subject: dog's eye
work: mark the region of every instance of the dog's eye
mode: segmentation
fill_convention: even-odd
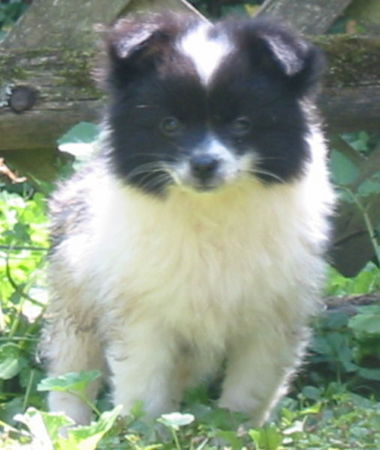
[[[181,133],[183,129],[183,124],[177,118],[170,116],[162,119],[160,123],[160,129],[163,134],[170,136],[175,136]]]
[[[249,118],[242,116],[244,117],[239,117],[235,119],[232,123],[232,130],[233,134],[240,137],[245,135],[250,131],[252,123],[251,122]]]

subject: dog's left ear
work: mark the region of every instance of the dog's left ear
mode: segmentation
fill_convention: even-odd
[[[293,35],[286,34],[273,37],[268,37],[268,43],[274,57],[280,65],[287,78],[287,84],[296,94],[302,97],[312,94],[316,92],[325,69],[325,58],[323,52],[316,46],[308,42]]]
[[[243,39],[244,43],[250,54],[252,65],[270,76],[276,76],[282,78],[288,87],[297,96],[302,97],[313,94],[317,89],[320,80],[325,68],[325,58],[321,50],[317,47],[298,36],[294,32],[280,24],[271,20],[263,19],[253,19],[245,23],[241,30],[240,38]]]

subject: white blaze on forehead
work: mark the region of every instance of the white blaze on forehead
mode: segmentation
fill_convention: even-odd
[[[180,50],[186,55],[191,58],[203,82],[207,84],[213,74],[220,63],[226,56],[231,51],[232,47],[226,36],[220,36],[210,37],[209,33],[212,25],[206,24],[202,24],[192,30],[180,41],[179,46]]]

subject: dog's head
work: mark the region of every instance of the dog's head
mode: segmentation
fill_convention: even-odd
[[[242,179],[252,177],[264,183],[283,183],[291,181],[301,175],[309,154],[306,138],[309,124],[305,109],[305,102],[315,90],[323,66],[320,51],[280,25],[264,19],[229,20],[213,25],[192,17],[165,14],[122,19],[110,31],[107,40],[109,63],[107,82],[111,99],[106,123],[110,133],[110,156],[116,174],[127,182],[151,193],[163,193],[170,184],[200,192],[218,189]]]

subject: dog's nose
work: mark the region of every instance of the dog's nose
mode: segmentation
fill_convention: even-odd
[[[203,182],[207,181],[214,176],[220,164],[220,159],[216,155],[208,154],[200,154],[196,155],[193,155],[190,161],[191,172],[193,177]]]

